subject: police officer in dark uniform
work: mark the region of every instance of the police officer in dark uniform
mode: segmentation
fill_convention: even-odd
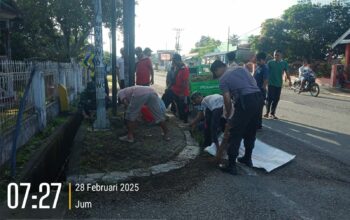
[[[224,104],[227,110],[227,118],[232,111],[231,102],[231,98],[234,103],[234,113],[232,118],[228,121],[230,128],[229,146],[228,148],[229,164],[225,167],[221,167],[222,170],[233,175],[237,175],[236,161],[239,151],[240,144],[243,138],[245,149],[245,156],[238,158],[238,162],[245,164],[249,167],[253,166],[251,157],[255,142],[256,137],[257,123],[258,123],[263,102],[263,98],[254,78],[244,67],[236,66],[230,66],[228,69],[223,62],[216,60],[211,66],[211,70],[214,76],[215,77],[219,78],[220,88],[222,91],[224,99]]]

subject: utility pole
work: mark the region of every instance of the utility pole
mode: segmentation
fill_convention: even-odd
[[[183,30],[182,28],[176,28],[172,29],[176,32],[175,41],[176,39],[175,45],[175,49],[177,53],[180,53],[181,49],[180,43],[180,39],[181,33]]]
[[[227,52],[229,52],[229,48],[230,36],[230,25],[228,28],[228,33],[227,46]]]
[[[103,62],[103,55],[102,32],[102,17],[101,0],[95,0],[95,29],[94,27],[95,35],[95,74],[96,96],[96,104],[97,110],[96,115],[97,117],[94,123],[94,129],[105,129],[109,128],[109,121],[107,118],[105,100],[106,93],[105,92],[105,76]]]
[[[117,88],[116,81],[117,83],[116,74],[116,0],[112,0],[112,14],[111,29],[112,43],[111,41],[112,48],[111,53],[112,51],[112,112],[113,116],[116,116],[117,112]]]
[[[124,56],[125,64],[125,72],[129,79],[128,86],[133,86],[135,83],[135,0],[123,0],[123,11],[124,39],[124,48],[125,58]]]

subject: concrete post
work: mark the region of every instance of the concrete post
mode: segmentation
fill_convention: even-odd
[[[79,93],[83,92],[84,87],[83,84],[83,70],[79,65],[78,68],[78,73],[77,71],[78,79],[78,91]]]
[[[332,67],[330,81],[330,87],[334,87],[332,88],[336,87],[337,81],[337,66],[338,66],[337,64],[333,64]]]
[[[348,66],[350,65],[350,43],[346,45],[345,54],[345,65]]]
[[[45,93],[45,84],[44,75],[42,71],[37,71],[34,75],[32,83],[34,101],[34,105],[35,109],[38,114],[39,124],[39,129],[42,130],[46,127],[47,121],[46,116],[46,112]]]
[[[95,29],[94,27],[95,35],[95,70],[96,100],[97,110],[96,114],[97,118],[94,124],[94,129],[108,129],[110,124],[108,119],[107,119],[105,99],[106,95],[105,90],[105,75],[104,70],[103,61],[102,26],[102,19],[101,0],[95,0]]]
[[[331,87],[335,87],[339,86],[338,76],[339,74],[343,74],[346,68],[347,67],[341,64],[334,64],[333,66],[332,64],[332,69],[330,81],[330,85]]]
[[[59,84],[60,84],[66,87],[66,80],[65,73],[66,72],[62,71],[62,69],[60,62],[58,65],[59,79]]]
[[[77,97],[78,91],[78,69],[76,64],[74,62],[72,66],[73,67],[74,79],[74,99],[78,98]]]
[[[7,96],[13,97],[14,95],[15,97],[14,84],[14,74],[8,74],[8,75],[5,79],[7,78],[7,83],[5,80],[5,84],[7,84],[7,88],[6,90]],[[8,60],[9,61],[5,61],[4,66],[5,72],[9,72],[8,73],[15,71],[14,70],[9,68],[13,67],[12,68],[18,64],[14,62],[16,61],[12,61]]]

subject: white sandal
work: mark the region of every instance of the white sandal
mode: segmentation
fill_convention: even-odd
[[[120,139],[118,140],[130,143],[134,143],[136,141],[133,139],[129,139],[127,135],[123,136],[118,138]]]

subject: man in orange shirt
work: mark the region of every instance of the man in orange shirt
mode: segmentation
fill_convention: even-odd
[[[149,48],[145,48],[144,52],[143,50],[142,52],[142,48],[138,47],[136,48],[135,49],[135,53],[137,57],[138,60],[136,64],[136,85],[147,86],[149,86],[154,83],[154,73],[152,63],[150,58],[152,50]]]
[[[174,75],[172,85],[169,89],[166,90],[162,98],[165,104],[166,109],[174,100],[177,107],[179,118],[185,122],[183,123],[188,123],[189,101],[189,97],[190,93],[189,88],[189,74],[190,76],[189,68],[182,62],[182,58],[179,54],[175,53],[173,56],[172,60],[174,68]]]

